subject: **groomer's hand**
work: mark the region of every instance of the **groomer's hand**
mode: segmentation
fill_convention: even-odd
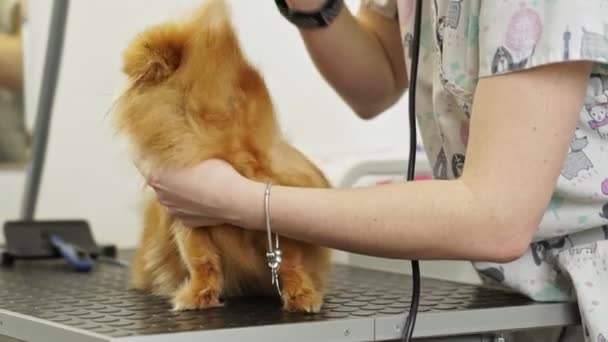
[[[317,10],[323,6],[327,0],[286,0],[287,5],[292,9],[294,10],[303,11],[312,11]]]
[[[208,160],[191,168],[176,170],[158,170],[146,171],[141,162],[135,164],[144,176],[147,182],[155,191],[159,202],[166,207],[171,215],[182,221],[184,225],[194,228],[205,227],[226,224],[232,224],[237,221],[237,210],[232,206],[239,201],[234,197],[239,196],[239,188],[249,181],[238,173],[230,164],[220,160]]]

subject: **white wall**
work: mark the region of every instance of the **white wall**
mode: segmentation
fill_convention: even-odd
[[[121,53],[132,37],[147,26],[174,18],[202,2],[197,0],[110,0],[98,1],[72,0],[63,62],[54,110],[47,158],[36,217],[46,219],[85,218],[89,220],[99,241],[116,243],[120,246],[133,246],[137,241],[140,224],[139,189],[141,182],[131,165],[123,143],[113,135],[109,120],[105,115],[123,84],[123,79],[120,73]],[[348,166],[360,159],[391,157],[406,158],[408,139],[407,107],[404,101],[375,121],[367,122],[358,120],[323,81],[312,64],[296,31],[277,12],[273,1],[231,0],[234,15],[245,51],[264,74],[279,111],[282,125],[292,142],[320,163],[332,179],[337,180]],[[51,0],[30,0],[30,23],[28,39],[28,91],[36,95],[43,58]],[[23,183],[23,175],[0,173],[0,222],[17,214]],[[27,109],[33,114],[36,98],[30,96]]]

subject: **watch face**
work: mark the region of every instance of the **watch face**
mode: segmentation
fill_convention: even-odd
[[[322,16],[329,19],[329,21],[333,20],[334,19],[339,15],[342,8],[343,3],[342,0],[330,0],[327,8],[322,12]]]
[[[340,13],[341,10],[343,6],[343,0],[329,0],[328,2],[320,14],[324,21],[326,25],[330,24]]]

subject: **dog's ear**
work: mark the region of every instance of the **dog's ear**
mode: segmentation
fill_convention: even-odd
[[[129,46],[126,50],[123,57],[123,72],[134,82],[139,85],[153,85],[162,82],[171,76],[179,67],[182,62],[187,41],[189,38],[189,32],[187,27],[183,25],[173,24],[167,24],[154,27],[140,34]]]
[[[229,6],[225,0],[209,0],[192,14],[189,25],[192,31],[192,53],[199,59],[206,60],[208,55],[227,57],[231,53],[239,49],[238,45],[238,40],[231,21],[231,11]]]
[[[226,0],[208,0],[206,3],[193,13],[192,24],[206,31],[217,29],[221,29],[230,24],[231,16],[231,10]]]

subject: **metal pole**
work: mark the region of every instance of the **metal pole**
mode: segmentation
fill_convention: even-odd
[[[21,220],[33,221],[37,202],[41,180],[44,165],[50,125],[63,49],[67,17],[69,6],[69,0],[53,0],[53,4],[42,79],[38,101],[37,110],[35,121],[32,154],[32,159],[28,169],[22,206]]]

